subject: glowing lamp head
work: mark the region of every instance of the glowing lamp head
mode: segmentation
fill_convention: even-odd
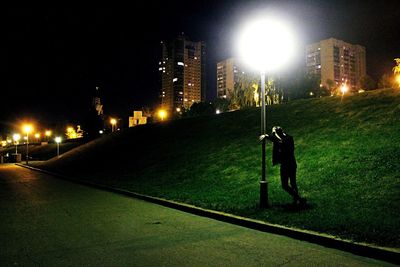
[[[14,134],[13,136],[13,140],[16,142],[18,142],[19,141],[21,137],[20,134]]]
[[[117,121],[116,119],[112,118],[111,120],[110,118],[110,122],[112,125],[116,125]]]
[[[36,133],[35,136],[35,138],[40,138],[40,133]]]
[[[46,130],[45,132],[45,136],[50,137],[52,134],[53,133],[49,130]]]
[[[61,137],[57,137],[56,136],[55,141],[57,144],[61,143],[62,140]]]
[[[341,87],[341,89],[340,89],[342,93],[343,94],[349,91],[347,90],[349,89],[347,85],[343,84]]]
[[[33,129],[32,125],[27,124],[23,126],[23,131],[27,134],[31,133],[33,130]]]
[[[238,39],[237,51],[242,62],[246,64],[250,67],[258,71],[265,72],[269,72],[277,70],[287,64],[294,54],[294,36],[289,27],[282,22],[271,18],[260,18],[250,22],[243,27]]]
[[[158,116],[163,120],[165,117],[166,119],[167,113],[166,111],[161,109],[161,110],[158,111]]]

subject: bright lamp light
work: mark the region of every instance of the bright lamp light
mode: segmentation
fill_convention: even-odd
[[[343,84],[341,87],[341,91],[343,95],[345,93],[348,92],[348,88],[349,89],[347,85]]]
[[[284,23],[273,18],[259,18],[245,25],[242,30],[237,43],[239,47],[237,47],[241,60],[255,70],[263,72],[270,72],[282,68],[292,57],[294,53],[294,47],[295,39],[289,27]]]
[[[31,133],[33,130],[33,129],[32,125],[28,124],[24,124],[26,125],[22,125],[24,126],[22,127],[24,132],[27,134]]]
[[[56,137],[55,140],[56,143],[61,143],[61,137]]]
[[[16,142],[18,142],[19,141],[21,137],[20,134],[14,134],[13,136],[13,140]]]

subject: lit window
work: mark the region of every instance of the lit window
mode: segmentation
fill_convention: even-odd
[[[197,60],[197,57],[194,57],[195,60]]]
[[[163,70],[162,66],[161,68],[160,66],[159,71]]]
[[[185,98],[184,101],[187,102],[189,100]]]
[[[182,95],[184,93],[180,91],[179,94]]]
[[[174,78],[173,81],[174,82],[178,81],[178,78]]]
[[[184,63],[182,62],[177,62],[177,65],[184,66]]]
[[[321,69],[321,65],[318,65],[318,68]]]
[[[189,83],[188,82],[188,86],[191,86],[193,84]]]

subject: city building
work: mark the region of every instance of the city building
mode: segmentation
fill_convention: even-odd
[[[358,85],[361,78],[366,75],[366,51],[364,46],[352,44],[334,38],[330,38],[306,46],[306,61],[307,73],[313,75],[317,75],[320,79],[321,86],[329,88],[333,85],[337,87],[345,84],[354,91]]]
[[[129,128],[132,127],[139,125],[142,125],[147,123],[147,117],[143,116],[143,115],[142,111],[134,111],[133,113],[133,117],[129,117]]]
[[[234,88],[235,83],[238,82],[239,76],[240,71],[236,61],[234,58],[228,58],[228,59],[221,61],[217,63],[217,96],[218,98],[222,98],[231,99],[231,98]]]
[[[169,112],[179,113],[183,108],[188,109],[194,103],[205,100],[206,86],[205,68],[206,62],[206,47],[204,42],[195,42],[190,40],[183,34],[173,40],[168,42],[161,42],[162,50],[162,58],[159,64],[159,71],[161,75],[161,107]]]

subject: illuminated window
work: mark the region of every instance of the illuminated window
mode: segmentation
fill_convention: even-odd
[[[173,81],[174,82],[178,81],[178,78],[174,78]]]
[[[184,66],[184,63],[182,62],[178,62],[177,65]]]

